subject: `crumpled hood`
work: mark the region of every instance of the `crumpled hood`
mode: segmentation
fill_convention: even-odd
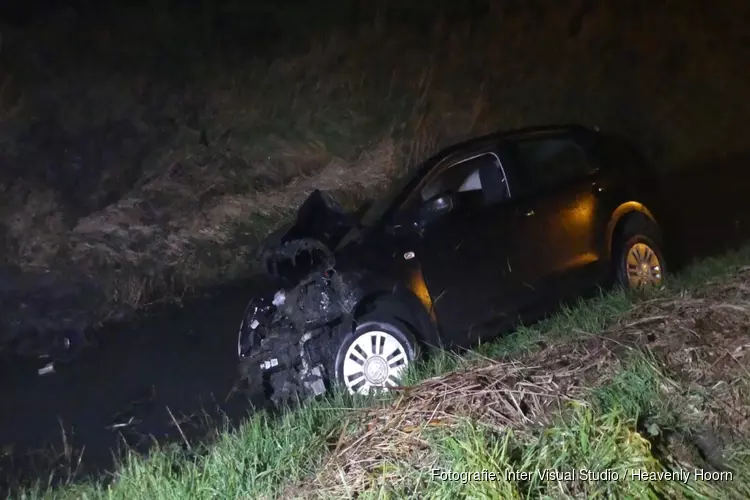
[[[272,233],[266,238],[261,246],[259,256],[266,271],[274,277],[281,278],[289,285],[294,286],[332,269],[335,264],[334,252],[339,244],[349,232],[357,228],[356,216],[345,211],[341,205],[329,194],[323,191],[314,190],[299,208],[295,220]]]
[[[333,251],[349,231],[357,227],[357,219],[355,215],[346,211],[329,193],[315,189],[299,207],[295,220],[281,227],[269,235],[263,242],[262,249],[266,250],[277,247],[294,240],[305,239],[315,239]]]

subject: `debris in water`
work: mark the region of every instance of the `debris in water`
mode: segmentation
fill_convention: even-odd
[[[53,373],[55,372],[54,363],[49,362],[51,363],[47,363],[43,368],[38,369],[38,373],[41,377],[42,376]]]
[[[131,416],[127,421],[113,424],[107,427],[107,428],[111,430],[115,430],[121,428],[130,426],[134,423],[135,419],[135,418]]]

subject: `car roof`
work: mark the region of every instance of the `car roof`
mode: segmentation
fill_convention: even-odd
[[[598,131],[579,124],[565,124],[561,125],[550,125],[520,128],[496,132],[457,143],[441,150],[436,154],[424,161],[413,166],[414,170],[411,181],[402,188],[406,191],[411,191],[415,184],[421,183],[426,175],[446,162],[450,162],[457,157],[478,150],[505,139],[519,139],[536,135],[561,134],[559,135],[572,134],[578,136],[588,136],[597,135]],[[401,203],[405,200],[400,195],[396,200],[396,205]]]
[[[579,124],[564,124],[560,125],[549,125],[520,128],[500,131],[477,137],[461,142],[455,144],[445,148],[427,160],[422,164],[424,168],[429,169],[437,164],[456,156],[482,148],[504,139],[513,139],[530,138],[536,135],[561,134],[570,134],[584,136],[591,136],[597,134],[595,130]]]

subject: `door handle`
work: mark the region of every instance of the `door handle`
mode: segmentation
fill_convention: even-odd
[[[523,214],[528,217],[535,215],[535,211],[532,209],[530,209]]]

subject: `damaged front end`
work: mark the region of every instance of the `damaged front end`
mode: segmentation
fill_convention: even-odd
[[[359,298],[356,285],[336,271],[335,246],[349,230],[355,229],[347,215],[327,194],[316,190],[301,207],[295,224],[267,240],[260,257],[266,271],[266,279],[258,293],[247,306],[240,329],[237,346],[242,379],[248,384],[251,391],[262,390],[275,403],[306,399],[326,392],[331,375],[331,361],[335,356],[335,339],[340,333],[340,325],[351,324],[350,315]]]

